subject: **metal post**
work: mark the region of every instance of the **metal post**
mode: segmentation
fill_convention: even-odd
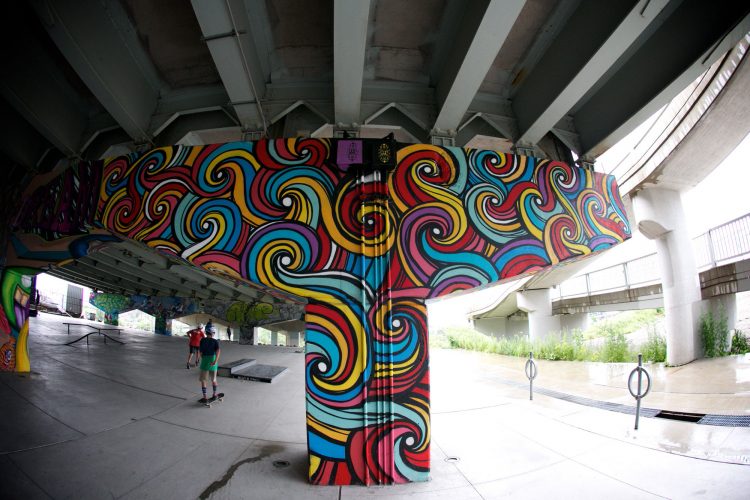
[[[707,243],[709,255],[710,264],[711,268],[716,268],[716,261],[715,254],[713,246],[712,230],[710,230],[706,233],[707,235]]]
[[[649,373],[642,366],[642,354],[638,353],[638,366],[631,371],[628,381],[628,389],[631,394],[636,400],[635,430],[638,430],[641,401],[649,392],[651,387],[651,379]],[[637,389],[635,394],[631,386],[633,377],[637,372]],[[642,385],[642,375],[645,375],[647,380],[647,386],[645,391],[641,395]]]
[[[533,400],[533,381],[536,377],[538,372],[535,362],[533,358],[533,352],[529,352],[529,360],[527,360],[525,367],[525,371],[526,375],[530,382],[530,400]]]

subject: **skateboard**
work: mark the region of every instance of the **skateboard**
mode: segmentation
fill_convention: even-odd
[[[198,400],[198,403],[210,408],[212,404],[216,402],[217,401],[223,401],[224,395],[224,393],[218,393],[216,397],[206,398],[202,398]]]

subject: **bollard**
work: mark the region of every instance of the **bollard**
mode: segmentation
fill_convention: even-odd
[[[529,360],[527,360],[525,367],[525,371],[526,375],[530,382],[530,400],[533,400],[533,381],[536,377],[538,372],[535,362],[533,358],[533,352],[529,352]]]
[[[651,387],[651,379],[649,373],[642,366],[642,354],[638,354],[638,366],[632,370],[628,379],[628,389],[630,393],[636,400],[635,430],[638,430],[641,401],[649,392]],[[646,391],[641,395],[642,385],[642,375],[645,374],[647,381]],[[632,387],[633,376],[637,374],[637,389],[634,394]]]

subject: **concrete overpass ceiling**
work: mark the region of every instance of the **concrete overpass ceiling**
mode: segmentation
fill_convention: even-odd
[[[160,0],[156,2],[148,0],[122,0],[123,5],[136,32],[138,39],[149,56],[159,76],[171,90],[203,85],[213,85],[221,82],[218,72],[205,42],[201,39],[202,33],[195,14],[188,0]]]
[[[333,82],[334,64],[333,52],[334,32],[333,26],[334,0],[279,0],[265,2],[271,29],[272,43],[271,69],[270,80],[272,84],[278,81],[297,82],[319,81]]]
[[[404,139],[428,142],[432,133],[462,146],[477,135],[492,135],[557,158],[560,142],[579,155],[595,157],[679,92],[750,30],[746,18],[750,3],[734,0],[716,4],[694,0],[513,0],[414,0],[371,0],[364,2],[321,0],[229,0],[217,2],[178,0],[35,0],[29,4],[14,1],[5,10],[15,22],[3,33],[5,61],[0,88],[3,100],[13,112],[5,121],[24,121],[29,125],[12,127],[18,146],[4,139],[4,155],[35,169],[41,157],[94,157],[112,151],[132,151],[188,137],[192,144],[204,137],[222,138],[220,133],[201,134],[203,130],[231,130],[226,137],[245,137],[315,134],[319,138],[339,133],[338,123],[398,131]]]
[[[750,29],[748,18],[750,3],[740,0],[715,3],[693,0],[682,2],[675,6],[671,4],[664,12],[669,17],[657,19],[658,29],[645,32],[626,59],[619,62],[616,70],[607,75],[604,81],[571,110],[581,141],[583,152],[597,156],[613,145],[654,112],[667,103],[736,44]]]
[[[446,7],[452,2],[444,0],[418,0],[406,3],[398,0],[379,0],[375,2],[374,15],[371,21],[371,39],[367,52],[365,78],[369,80],[382,80],[420,84],[426,86],[430,85],[430,67],[433,62],[442,29],[451,30],[441,24],[446,21]],[[447,21],[456,24],[459,18],[451,17]],[[421,15],[412,15],[417,12]]]
[[[535,66],[540,55],[547,49],[553,38],[557,34],[555,30],[562,26],[562,21],[571,15],[572,7],[578,4],[579,0],[527,0],[522,9],[505,42],[500,49],[479,89],[479,93],[485,93],[509,99],[514,91],[527,75],[530,68]]]

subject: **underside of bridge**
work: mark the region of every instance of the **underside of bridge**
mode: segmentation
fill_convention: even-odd
[[[26,183],[32,174],[48,171],[62,158],[94,159],[176,143],[195,145],[263,137],[325,137],[349,135],[378,138],[393,132],[399,142],[425,142],[508,151],[520,147],[526,153],[572,162],[572,153],[590,162],[684,89],[750,31],[747,1],[727,1],[714,4],[697,0],[618,1],[572,0],[485,1],[435,0],[306,1],[292,0],[161,1],[133,0],[36,0],[5,5],[8,24],[2,33],[3,64],[0,70],[3,178],[14,185]]]
[[[261,1],[38,0],[7,6],[11,27],[3,31],[0,108],[5,132],[0,137],[5,197],[3,235],[3,369],[29,371],[27,314],[33,274],[46,270],[109,295],[150,302],[155,309],[195,307],[226,315],[239,313],[246,328],[268,321],[297,320],[304,314],[307,341],[306,370],[310,480],[317,484],[384,483],[427,480],[429,469],[429,381],[425,300],[579,260],[629,238],[630,229],[614,179],[591,170],[593,160],[722,57],[750,28],[747,2],[546,0],[512,1]],[[575,154],[587,168],[573,167]]]

